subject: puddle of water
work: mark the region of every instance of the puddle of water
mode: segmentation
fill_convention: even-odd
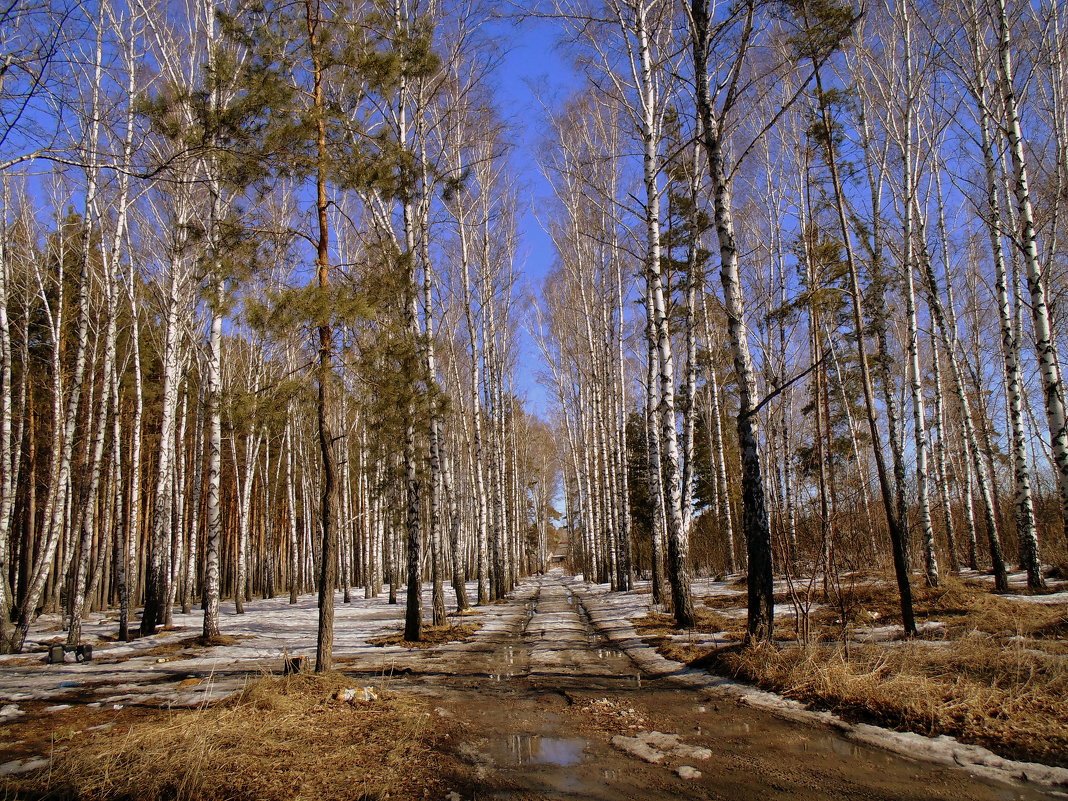
[[[497,750],[503,764],[522,765],[542,764],[566,767],[575,765],[582,761],[587,740],[580,738],[567,738],[543,737],[538,735],[514,734],[501,741]]]

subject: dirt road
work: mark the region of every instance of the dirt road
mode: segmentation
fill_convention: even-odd
[[[431,696],[439,714],[454,719],[464,733],[455,751],[467,768],[460,791],[465,799],[678,799],[866,799],[988,799],[1000,801],[1062,797],[1025,786],[996,783],[970,776],[966,771],[909,759],[854,743],[828,729],[790,722],[712,691],[681,687],[668,678],[646,679],[626,655],[609,646],[591,624],[582,590],[550,574],[522,586],[509,607],[471,641],[426,654],[415,653],[396,664],[395,686]],[[659,740],[660,764],[651,764],[612,744],[613,737],[636,738],[653,731],[679,736]],[[685,765],[701,773],[697,778],[681,778],[677,771]],[[635,738],[618,744],[634,748]]]

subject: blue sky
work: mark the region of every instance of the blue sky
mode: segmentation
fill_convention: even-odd
[[[498,100],[501,111],[514,124],[517,137],[512,160],[521,187],[520,250],[517,258],[523,274],[519,280],[539,295],[542,282],[555,257],[551,241],[538,219],[536,209],[545,207],[551,192],[540,171],[537,158],[538,149],[545,135],[546,123],[543,104],[556,107],[581,85],[581,77],[564,51],[557,47],[558,32],[550,21],[528,19],[522,22],[501,21],[493,24],[490,30],[508,46],[496,75]],[[538,374],[544,368],[537,347],[524,329],[521,335],[521,353],[517,372],[518,390],[526,396],[528,410],[545,417],[550,404],[547,391],[538,382]]]

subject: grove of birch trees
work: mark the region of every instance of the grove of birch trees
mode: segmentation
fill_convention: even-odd
[[[1059,364],[1068,178],[1067,42],[1063,5],[976,0],[965,6],[893,0],[858,7],[836,0],[733,3],[557,0],[531,13],[558,25],[585,85],[553,113],[542,165],[555,200],[548,222],[560,258],[546,285],[538,324],[564,431],[562,468],[578,569],[624,590],[638,570],[650,572],[654,602],[668,605],[680,626],[692,625],[691,576],[746,572],[751,639],[771,639],[774,575],[817,584],[830,599],[842,576],[861,569],[893,569],[907,634],[914,634],[911,587],[967,568],[989,572],[999,592],[1016,564],[1033,590],[1044,587],[1043,561],[1063,566],[1066,543],[1064,394]]]
[[[1068,37],[1063,5],[980,0],[958,4],[887,0],[856,8],[844,0],[538,0],[505,8],[480,0],[177,0],[13,0],[0,16],[0,651],[18,652],[40,613],[61,613],[72,646],[91,610],[115,609],[119,638],[153,634],[179,610],[202,609],[204,638],[217,637],[222,599],[242,614],[252,598],[319,593],[318,671],[331,669],[334,600],[405,591],[405,639],[447,622],[446,584],[456,611],[504,597],[523,575],[546,569],[562,523],[572,570],[621,592],[643,578],[681,627],[694,625],[693,577],[746,573],[751,639],[772,638],[775,576],[813,580],[829,595],[848,570],[892,569],[907,635],[915,632],[910,587],[966,568],[990,572],[997,592],[1017,565],[1035,590],[1068,550],[1068,434],[1059,356],[1068,223]],[[522,260],[527,183],[496,85],[502,49],[528,25],[552,26],[582,85],[545,111],[536,183],[552,196],[537,211],[557,255],[540,287],[530,287]],[[552,398],[549,420],[531,413],[523,398],[536,373]]]
[[[474,4],[342,3],[219,4],[208,2],[25,3],[18,0],[3,11],[3,155],[0,267],[2,497],[0,501],[0,640],[5,651],[18,651],[38,614],[61,612],[72,645],[89,610],[116,608],[120,638],[152,634],[180,609],[202,606],[204,637],[219,635],[220,599],[233,599],[239,615],[252,598],[320,592],[317,670],[330,669],[334,599],[408,589],[405,637],[418,641],[423,624],[445,624],[447,583],[456,609],[497,599],[546,562],[559,473],[552,431],[524,408],[516,377],[522,303],[517,266],[517,187],[507,168],[512,146],[487,83],[497,46],[485,30],[491,9]],[[431,586],[432,609],[421,610],[422,583]],[[477,581],[477,597],[467,597],[467,580]]]

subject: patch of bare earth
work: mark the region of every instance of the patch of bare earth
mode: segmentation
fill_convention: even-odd
[[[369,639],[368,644],[376,646],[402,646],[408,648],[428,648],[450,642],[465,641],[475,634],[481,627],[481,623],[468,623],[464,624],[452,624],[437,627],[431,626],[423,627],[420,641],[410,641],[405,639],[402,632]]]
[[[256,680],[235,696],[204,709],[143,711],[132,719],[118,719],[108,730],[81,732],[76,746],[56,753],[50,768],[33,773],[3,778],[0,789],[9,798],[59,798],[92,801],[118,799],[145,801],[180,798],[190,801],[346,801],[388,798],[444,798],[454,769],[443,748],[450,735],[444,721],[432,718],[426,703],[400,694],[382,693],[367,700],[342,700],[352,681],[338,673],[319,676],[304,675]]]
[[[646,716],[636,707],[628,703],[628,699],[620,700],[606,697],[608,696],[585,701],[576,707],[579,714],[579,728],[604,734],[630,734],[647,726]]]
[[[889,581],[867,581],[817,599],[822,605],[809,616],[808,639],[800,638],[793,620],[777,621],[775,646],[743,646],[744,620],[702,610],[697,628],[684,633],[672,628],[669,615],[656,614],[634,621],[638,633],[666,657],[739,679],[850,719],[928,735],[950,735],[1014,759],[1068,766],[1068,721],[1063,712],[1068,695],[1068,611],[1063,606],[1030,603],[994,595],[986,583],[948,579],[938,588],[914,587],[916,621],[945,624],[911,641],[853,643],[857,630],[873,624],[900,625],[900,611]]]

